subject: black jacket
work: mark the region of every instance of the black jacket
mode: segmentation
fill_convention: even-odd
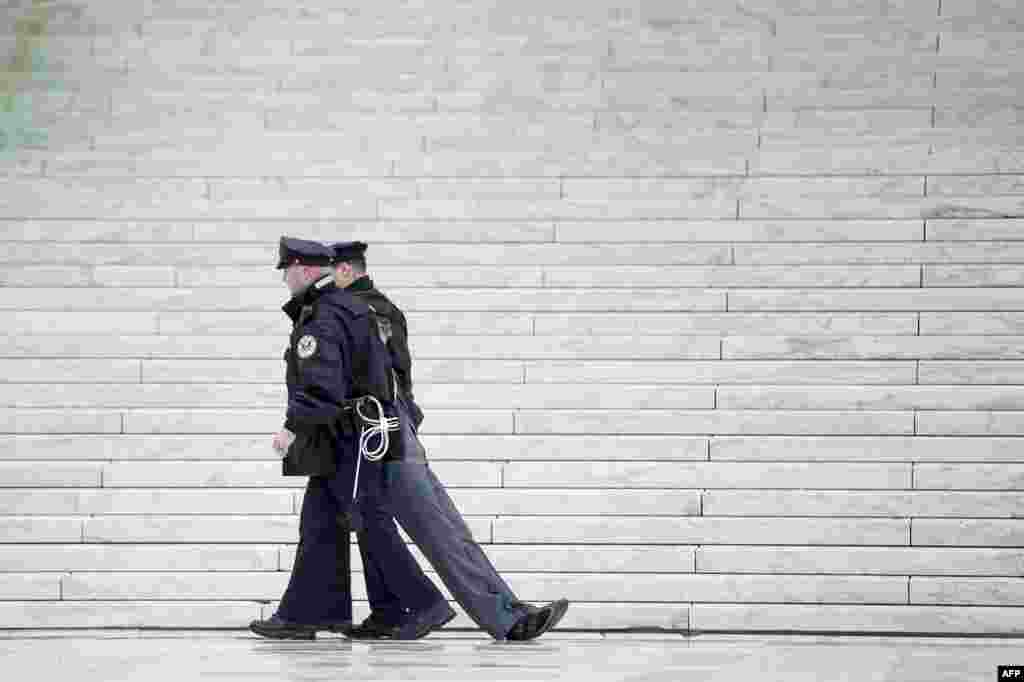
[[[408,326],[404,313],[385,295],[377,289],[369,275],[358,279],[344,290],[364,302],[375,312],[380,338],[386,344],[399,389],[402,395],[410,405],[415,426],[418,429],[423,419],[423,413],[416,404],[413,393],[412,364],[408,341]]]

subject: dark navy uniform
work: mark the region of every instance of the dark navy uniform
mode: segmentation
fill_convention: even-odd
[[[349,535],[353,511],[379,507],[382,465],[359,457],[359,420],[355,418],[355,399],[369,394],[393,409],[393,375],[388,354],[381,341],[367,305],[335,286],[332,277],[325,276],[282,307],[294,325],[286,355],[288,402],[285,427],[296,435],[282,462],[284,475],[309,475],[300,518],[300,539],[291,576],[277,613],[270,621],[256,621],[249,627],[260,634],[278,637],[312,636],[319,628],[346,631],[352,620]],[[375,554],[388,560],[389,582],[396,601],[418,604],[426,593],[430,604],[442,597],[403,545],[404,555],[387,540]],[[279,269],[295,263],[326,266],[334,260],[331,250],[319,243],[281,238]],[[360,544],[375,542],[377,536],[360,532]],[[358,461],[359,491],[353,506]]]
[[[418,428],[423,416],[413,399],[411,364],[405,315],[365,275],[345,289],[373,308],[380,337],[387,345],[399,388],[396,402],[401,420],[401,446],[394,448],[384,460],[384,499],[388,506],[386,512],[367,511],[366,533],[381,540],[364,553],[364,564],[378,566],[382,583],[374,585],[367,579],[371,610],[385,603],[390,576],[384,561],[375,556],[385,543],[392,547],[401,539],[379,530],[376,524],[390,523],[392,513],[438,573],[455,598],[473,620],[496,639],[533,639],[556,625],[568,607],[567,600],[560,600],[539,609],[520,601],[491,563],[428,463],[425,450],[418,438]],[[364,253],[367,245],[358,242],[333,244],[336,260],[342,261]]]

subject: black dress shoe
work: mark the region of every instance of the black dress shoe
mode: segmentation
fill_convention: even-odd
[[[352,629],[351,623],[345,622],[318,624],[297,623],[285,620],[276,613],[267,619],[255,620],[250,623],[249,629],[260,636],[277,639],[291,639],[314,640],[317,631],[328,631],[337,633],[346,634]]]
[[[371,612],[371,614],[358,625],[353,627],[349,631],[348,636],[353,639],[365,640],[370,639],[392,639],[399,625],[384,619],[375,612]]]
[[[569,606],[568,600],[561,599],[539,608],[530,606],[527,613],[519,619],[506,635],[506,639],[510,641],[525,641],[537,638],[557,625],[564,616]]]
[[[435,609],[432,618],[432,631],[443,628],[445,625],[456,617],[456,612],[451,608],[447,602],[443,602],[440,606]]]
[[[456,612],[452,610],[447,601],[441,600],[428,609],[414,613],[399,626],[395,635],[394,639],[409,640],[420,639],[435,630],[439,629],[456,617]]]
[[[376,613],[372,613],[358,626],[351,629],[349,636],[353,639],[378,639],[415,640],[424,637],[432,631],[441,627],[453,619],[456,615],[455,611],[450,608],[447,602],[442,600],[428,609],[408,614],[397,623],[382,617]]]

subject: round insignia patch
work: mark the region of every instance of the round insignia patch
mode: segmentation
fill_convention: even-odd
[[[305,335],[299,339],[296,345],[297,355],[302,359],[307,359],[313,356],[317,349],[317,341],[315,337],[311,335]]]

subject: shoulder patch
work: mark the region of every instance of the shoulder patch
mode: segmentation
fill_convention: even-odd
[[[309,335],[305,335],[300,338],[296,344],[296,352],[298,357],[305,360],[310,358],[317,352],[318,344],[316,337]]]

